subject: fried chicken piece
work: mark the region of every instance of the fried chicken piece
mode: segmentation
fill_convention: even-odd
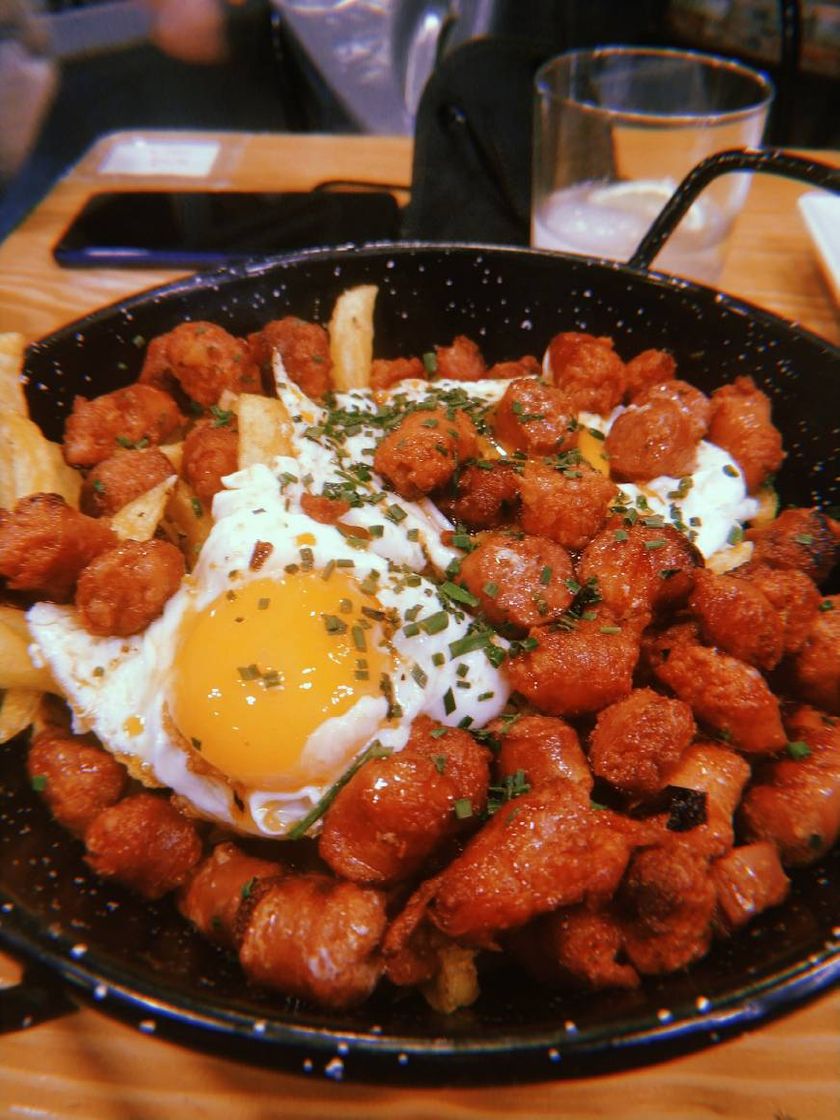
[[[540,461],[528,461],[524,466],[520,482],[521,511],[520,524],[524,531],[536,536],[546,537],[572,550],[582,549],[594,535],[600,531],[607,519],[609,505],[617,497],[618,487],[584,461],[569,467],[562,464],[557,468]]]
[[[661,476],[682,477],[691,473],[696,463],[698,444],[697,426],[693,416],[670,396],[648,394],[645,403],[634,404],[616,418],[605,440],[604,449],[609,462],[611,476],[619,481],[647,481]]]
[[[516,463],[503,460],[491,461],[476,464],[468,463],[455,475],[454,495],[445,494],[438,500],[438,505],[451,520],[473,530],[498,528],[512,521],[518,504],[521,467]]]
[[[452,476],[459,463],[475,455],[477,434],[474,424],[466,413],[454,409],[451,416],[444,407],[431,410],[420,410],[408,413],[395,428],[379,442],[374,457],[374,468],[405,499],[416,499],[445,485]]]
[[[127,797],[102,810],[87,827],[84,834],[87,861],[96,873],[106,878],[114,879],[149,899],[156,899],[184,884],[201,857],[202,847],[195,825],[175,808],[167,798],[147,792],[141,792]]]
[[[840,555],[840,524],[815,508],[791,508],[784,511],[766,526],[748,529],[746,538],[753,542],[754,547],[751,564],[775,568],[800,570],[818,584],[827,579]]]
[[[677,405],[687,417],[690,425],[690,437],[694,440],[701,440],[708,429],[712,408],[710,399],[698,388],[680,379],[669,379],[646,387],[637,393],[632,400],[633,406],[641,407],[653,401],[668,400]]]
[[[230,841],[223,841],[215,846],[210,854],[198,864],[189,880],[181,889],[178,899],[179,910],[205,937],[227,947],[233,947],[237,915],[242,902],[248,898],[259,880],[269,878],[277,879],[284,873],[280,863],[252,856]]]
[[[402,750],[386,758],[368,760],[339,793],[325,815],[318,854],[338,876],[357,882],[378,885],[392,885],[413,876],[442,844],[461,830],[464,822],[455,813],[456,804],[469,804],[469,817],[479,818],[486,803],[489,774],[489,753],[465,731],[437,726],[425,715],[414,721],[408,742]]]
[[[493,364],[487,371],[485,376],[490,379],[509,379],[525,377],[537,377],[541,375],[541,364],[534,355],[525,355],[518,359],[502,361]]]
[[[342,1009],[359,1004],[371,994],[383,971],[379,948],[387,923],[384,893],[314,872],[258,881],[249,897],[241,905],[236,925],[240,964],[251,981],[330,1009]]]
[[[670,775],[693,739],[696,729],[690,707],[682,701],[666,697],[648,688],[634,689],[627,697],[599,711],[590,739],[589,760],[594,774],[604,779],[623,792],[641,796],[651,795],[663,789],[670,781]]]
[[[172,395],[150,384],[134,384],[89,400],[77,395],[65,425],[63,451],[66,462],[72,466],[92,467],[113,455],[120,448],[140,448],[150,445],[159,445],[176,436],[186,421]]]
[[[144,542],[126,541],[98,556],[85,567],[78,579],[75,602],[84,626],[90,633],[103,636],[127,636],[141,632],[161,614],[168,600],[178,588],[186,570],[184,558],[180,550],[168,541],[154,539]]]
[[[139,379],[144,386],[169,385],[173,379],[191,400],[207,408],[217,404],[225,389],[235,393],[261,393],[260,371],[245,341],[232,335],[219,325],[204,321],[182,322],[171,331],[152,340],[149,345]]]
[[[732,383],[716,390],[711,396],[712,414],[707,438],[713,443],[729,452],[743,471],[748,491],[752,493],[773,473],[781,466],[784,456],[781,435],[772,423],[770,399],[758,388],[750,377],[740,376]]]
[[[315,399],[320,398],[331,389],[332,363],[328,333],[323,326],[291,315],[269,322],[259,331],[248,336],[247,342],[253,362],[264,371],[267,382],[271,383],[271,365],[274,352],[278,352],[289,377],[309,397]]]
[[[778,849],[783,866],[803,866],[817,861],[833,846],[840,832],[840,720],[803,704],[785,720],[791,744],[788,755],[769,762],[756,772],[755,782],[744,796],[739,813],[747,838],[772,841]]]
[[[661,633],[649,647],[654,675],[692,708],[696,719],[724,736],[737,748],[748,753],[772,753],[782,748],[787,740],[781,719],[779,702],[758,670],[718,649],[704,646],[685,637],[674,628]]]
[[[588,411],[607,416],[621,401],[627,387],[625,365],[614,350],[611,339],[578,332],[561,332],[549,342],[547,362],[553,382],[568,395],[573,412]]]
[[[217,425],[211,422],[202,422],[193,427],[186,437],[183,447],[182,474],[202,503],[209,506],[215,494],[223,489],[222,478],[235,472],[238,468],[239,436],[234,424]]]
[[[123,766],[110,754],[84,737],[73,735],[56,727],[43,730],[32,739],[27,758],[27,772],[34,786],[39,789],[53,816],[62,826],[77,835],[82,835],[87,827],[100,812],[120,799],[127,783],[127,775]]]
[[[647,525],[640,519],[629,525],[621,517],[616,517],[588,543],[581,556],[578,566],[578,579],[583,582],[595,579],[603,603],[619,618],[649,615],[661,610],[674,608],[683,604],[693,588],[697,572],[704,566],[702,554],[683,534],[670,525]]]
[[[574,569],[568,551],[556,542],[541,537],[496,531],[481,537],[475,549],[467,554],[461,562],[458,579],[475,597],[483,614],[496,626],[509,626],[524,630],[559,617],[573,602]]]
[[[480,380],[488,376],[486,363],[477,344],[465,335],[457,335],[450,346],[435,346],[436,366],[436,374],[437,378],[470,381]]]
[[[549,625],[532,629],[528,637],[537,645],[507,660],[504,666],[511,685],[543,713],[569,717],[597,711],[629,694],[632,686],[633,673],[639,654],[639,637],[637,628],[629,625],[620,626],[609,610],[599,606],[591,618],[581,618],[569,629]]]
[[[530,456],[558,454],[576,447],[578,442],[578,427],[575,414],[564,392],[535,378],[517,378],[510,383],[493,411],[492,424],[497,440],[510,451],[519,450]]]
[[[176,473],[171,461],[156,446],[143,450],[119,448],[107,458],[98,463],[88,474],[82,488],[80,505],[84,512],[95,517],[110,517],[127,504]]]
[[[786,682],[795,696],[830,713],[840,715],[840,595],[832,595],[822,600],[822,608],[814,615],[803,644],[786,665]]]
[[[38,592],[49,599],[64,601],[70,597],[80,573],[94,558],[117,544],[117,539],[109,526],[74,509],[58,494],[33,494],[19,500],[12,511],[0,510],[0,573],[10,589]]]
[[[499,810],[439,876],[427,912],[433,923],[448,936],[470,945],[493,946],[501,932],[523,926],[537,915],[585,901],[594,905],[611,897],[621,879],[634,846],[648,835],[648,827],[608,811],[592,809],[588,794],[576,783],[557,778],[551,785],[518,797]]]
[[[782,622],[782,645],[784,654],[796,653],[805,642],[809,628],[819,609],[821,600],[820,592],[811,578],[803,572],[796,569],[774,568],[751,562],[730,572],[736,578],[743,579],[759,589],[769,601]]]
[[[625,364],[626,395],[631,400],[638,394],[650,387],[673,379],[676,371],[676,362],[669,352],[658,349],[647,349],[636,355]]]
[[[521,930],[514,931],[506,941],[519,963],[538,981],[566,988],[584,988],[589,990],[618,989],[633,989],[639,987],[640,979],[635,968],[624,960],[624,931],[608,906],[593,910],[584,904],[542,916]]]
[[[417,357],[400,357],[393,359],[373,359],[371,363],[370,386],[373,390],[387,389],[403,380],[412,379],[427,380],[427,372],[422,360]]]
[[[688,746],[670,775],[669,782],[674,787],[705,793],[705,821],[694,828],[694,839],[697,844],[705,846],[711,856],[720,857],[730,850],[734,842],[733,818],[740,801],[743,790],[750,776],[750,766],[742,756],[718,744],[699,741]]]
[[[759,587],[743,579],[739,579],[727,574],[716,574],[706,569],[696,572],[694,588],[688,602],[689,609],[700,624],[700,631],[705,641],[723,650],[739,660],[766,671],[774,668],[781,659],[784,647],[784,627],[783,620]]]
[[[672,972],[702,958],[708,950],[711,942],[717,897],[715,882],[710,873],[708,854],[686,837],[666,833],[660,843],[634,852],[616,899],[624,933],[626,954],[633,966],[644,976]]]
[[[513,718],[502,717],[488,724],[487,731],[500,743],[496,763],[496,777],[503,782],[521,772],[531,790],[542,789],[559,777],[574,782],[589,795],[593,785],[593,777],[575,729],[562,718],[540,715],[518,715]]]
[[[717,893],[716,927],[724,933],[731,933],[747,924],[767,908],[778,905],[785,900],[789,892],[790,882],[784,871],[775,845],[767,841],[759,841],[734,848],[727,855],[713,863],[711,872]]]

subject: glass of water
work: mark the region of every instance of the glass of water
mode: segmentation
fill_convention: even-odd
[[[534,124],[531,242],[533,246],[626,261],[683,177],[705,157],[722,150],[760,145],[774,90],[769,79],[761,73],[725,58],[688,51],[626,47],[604,47],[566,53],[547,62],[537,73]],[[656,260],[655,268],[706,283],[715,283],[720,275],[732,223],[744,203],[751,178],[745,173],[734,173],[712,183],[684,217]]]

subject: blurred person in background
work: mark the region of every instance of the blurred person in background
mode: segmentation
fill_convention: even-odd
[[[25,161],[52,102],[57,83],[57,68],[50,54],[50,40],[48,30],[38,11],[24,0],[0,0],[0,191]]]

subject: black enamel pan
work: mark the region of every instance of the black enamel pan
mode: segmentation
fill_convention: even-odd
[[[168,901],[149,905],[89,874],[79,846],[53,823],[24,778],[24,741],[0,747],[0,944],[28,964],[23,984],[1,994],[2,1026],[9,1030],[67,1010],[78,1000],[92,1002],[148,1031],[254,1061],[322,1075],[408,1082],[536,1079],[598,1071],[645,1062],[741,1031],[826,989],[840,978],[840,851],[832,852],[817,866],[794,874],[791,898],[686,972],[649,981],[636,993],[554,994],[500,968],[486,978],[475,1006],[447,1018],[434,1013],[418,998],[381,990],[365,1008],[342,1014],[324,1012],[245,986],[237,965],[189,930]],[[783,503],[840,507],[840,351],[814,335],[714,290],[646,272],[666,226],[656,224],[630,266],[542,252],[480,246],[411,244],[307,252],[199,276],[129,299],[74,323],[32,347],[27,358],[31,412],[51,437],[58,437],[75,394],[96,395],[135,378],[146,340],[189,318],[212,319],[240,335],[288,312],[324,322],[341,290],[358,283],[377,283],[376,353],[385,357],[421,353],[462,333],[475,338],[490,361],[540,352],[559,329],[610,335],[626,358],[650,346],[672,350],[682,375],[708,391],[739,374],[749,374],[770,394],[788,454],[777,483]],[[763,166],[838,189],[838,174],[779,155],[730,153],[728,169]],[[692,201],[681,196],[667,219]],[[691,189],[710,171],[701,167]]]

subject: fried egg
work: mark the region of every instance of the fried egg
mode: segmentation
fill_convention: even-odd
[[[350,765],[373,747],[401,750],[415,718],[422,713],[450,726],[481,726],[502,711],[510,691],[497,667],[506,642],[473,624],[462,589],[446,578],[446,568],[459,553],[441,542],[442,517],[430,503],[407,502],[389,493],[351,444],[369,438],[357,430],[339,455],[336,441],[337,422],[285,380],[281,392],[292,422],[294,454],[229,475],[213,504],[213,525],[195,567],[146,632],[129,638],[101,638],[86,633],[73,607],[39,602],[28,614],[34,656],[49,665],[74,714],[75,731],[92,731],[143,783],[168,787],[199,815],[247,833],[282,837],[307,818]],[[338,524],[323,524],[305,513],[305,494],[343,494],[351,507]],[[370,400],[372,422],[382,423],[383,411]]]

